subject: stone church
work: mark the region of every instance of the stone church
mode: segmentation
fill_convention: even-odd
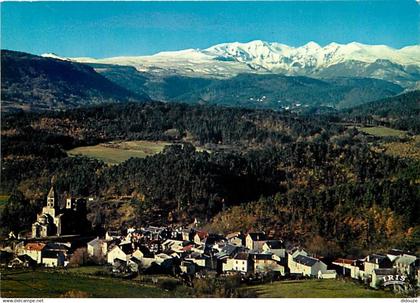
[[[38,214],[36,222],[32,224],[32,237],[35,238],[52,236],[71,235],[82,234],[88,231],[89,225],[86,216],[86,199],[81,199],[67,198],[64,209],[60,207],[54,187],[52,185],[47,197],[47,204],[42,208],[42,212]]]

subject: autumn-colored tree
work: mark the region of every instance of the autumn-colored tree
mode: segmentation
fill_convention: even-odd
[[[86,264],[86,263],[88,260],[88,258],[87,249],[83,247],[84,248],[80,248],[76,249],[70,258],[69,263],[72,266],[78,266]]]

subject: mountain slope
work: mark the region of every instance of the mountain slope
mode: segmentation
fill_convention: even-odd
[[[381,117],[398,118],[402,116],[406,116],[410,115],[419,117],[420,113],[420,90],[416,90],[396,96],[375,101],[364,104],[345,111],[353,115],[360,114],[366,114],[375,115]]]
[[[240,74],[234,77],[221,79],[204,77],[190,77],[179,75],[158,75],[154,73],[138,72],[132,67],[128,67],[113,65],[90,64],[95,70],[111,80],[126,88],[135,92],[139,90],[144,91],[155,100],[174,101],[179,102],[209,104],[221,104],[229,106],[243,106],[253,108],[287,109],[300,107],[327,106],[341,108],[349,107],[401,93],[403,89],[397,85],[383,80],[363,78],[351,78],[317,79],[300,76],[287,76],[275,74]]]
[[[25,53],[6,50],[1,50],[2,78],[1,88],[2,96],[2,110],[11,110],[15,108],[32,109],[56,109],[108,102],[125,102],[131,100],[151,100],[145,93],[133,93],[123,88],[97,73],[94,69],[86,65],[77,63],[49,58],[45,58]]]
[[[101,59],[85,58],[72,58],[71,61],[134,66],[137,70],[161,74],[173,74],[193,76],[222,77],[231,77],[241,73],[277,73],[289,75],[302,75],[320,78],[339,77],[369,77],[392,81],[405,87],[412,88],[416,86],[420,79],[420,45],[405,47],[401,49],[396,49],[383,45],[367,45],[354,42],[347,44],[332,43],[322,47],[314,42],[310,42],[300,47],[293,47],[283,44],[266,42],[258,40],[245,43],[226,43],[213,46],[203,50],[197,49],[188,49],[180,51],[163,52],[150,56],[117,57]]]
[[[404,94],[371,102],[343,111],[343,117],[354,120],[357,122],[375,122],[386,123],[395,128],[403,130],[409,130],[416,134],[420,134],[420,90],[412,91]]]

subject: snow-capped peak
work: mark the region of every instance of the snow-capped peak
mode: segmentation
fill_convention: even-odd
[[[45,53],[40,56],[42,57],[56,59],[66,61],[70,61],[70,59],[62,57],[59,56],[54,53]]]
[[[313,41],[311,41],[309,42],[302,47],[309,50],[317,50],[321,48],[321,46],[315,42]]]
[[[325,67],[348,60],[355,60],[368,63],[372,63],[379,59],[384,59],[401,64],[420,64],[420,53],[416,46],[406,48],[399,50],[383,45],[367,45],[356,42],[352,42],[348,44],[331,43],[323,47],[312,41],[300,47],[292,47],[276,43],[269,43],[257,40],[247,43],[237,43],[239,42],[221,44],[205,49],[203,52],[207,54],[233,58],[241,62],[260,64],[266,68],[281,68],[290,69],[287,67],[314,67],[318,68]]]

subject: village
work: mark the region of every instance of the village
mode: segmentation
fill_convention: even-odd
[[[89,264],[103,265],[111,275],[121,278],[130,278],[140,274],[165,274],[177,277],[188,285],[195,278],[217,275],[223,276],[240,275],[243,281],[252,280],[269,281],[287,279],[336,279],[342,277],[348,277],[375,289],[391,286],[394,291],[399,292],[420,286],[420,258],[413,253],[396,249],[383,253],[372,254],[359,259],[325,258],[313,254],[302,247],[296,247],[280,239],[274,239],[263,232],[237,232],[224,235],[211,233],[192,226],[187,227],[163,226],[147,226],[133,227],[122,230],[107,230],[104,236],[82,236],[74,233],[85,223],[82,217],[75,226],[69,226],[65,218],[74,215],[82,216],[85,209],[83,200],[67,199],[64,210],[59,208],[54,188],[51,188],[47,198],[47,203],[32,226],[32,237],[24,238],[10,234],[8,239],[1,242],[1,266],[8,268],[65,268],[69,266],[85,266]]]

